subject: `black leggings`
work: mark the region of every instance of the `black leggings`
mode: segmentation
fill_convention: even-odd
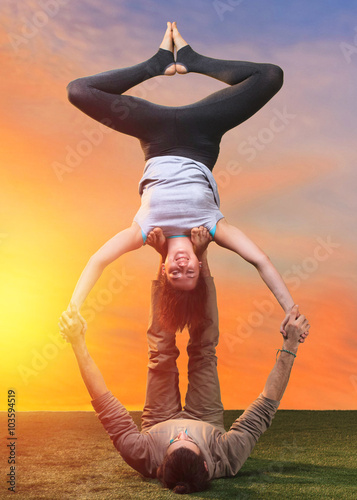
[[[150,78],[164,74],[165,69],[174,63],[173,53],[162,48],[150,59],[134,66],[105,72],[96,75],[78,79],[68,84],[69,101],[91,117],[120,132],[136,137],[140,140],[146,160],[156,156],[171,155],[184,156],[201,162],[212,170],[218,156],[220,141],[224,133],[248,119],[270,100],[281,87],[283,80],[283,71],[277,65],[214,59],[198,54],[188,45],[178,50],[176,62],[185,66],[189,72],[201,73],[227,83],[231,86],[220,90],[199,101],[189,105],[176,107],[161,106],[139,98],[122,94],[136,85]]]

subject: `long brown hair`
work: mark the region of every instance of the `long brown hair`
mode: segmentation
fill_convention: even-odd
[[[176,450],[169,455],[166,455],[163,462],[157,471],[157,477],[164,487],[172,489],[174,493],[184,494],[206,490],[209,486],[209,475],[205,465],[204,459],[202,455],[198,455],[189,449],[183,447]]]
[[[193,329],[198,328],[200,324],[206,319],[207,286],[205,280],[201,275],[198,278],[196,286],[193,290],[187,291],[174,288],[169,281],[165,273],[159,278],[160,286],[159,302],[158,304],[161,324],[164,330],[176,332],[177,330],[181,331],[186,327]]]

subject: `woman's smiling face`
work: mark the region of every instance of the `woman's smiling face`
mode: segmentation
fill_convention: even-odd
[[[165,269],[167,277],[173,287],[183,290],[191,290],[195,288],[198,280],[200,270],[198,258],[192,250],[192,253],[185,250],[178,250],[168,253],[165,264]]]

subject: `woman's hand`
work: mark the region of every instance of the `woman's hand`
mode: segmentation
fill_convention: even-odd
[[[281,324],[280,329],[280,333],[284,336],[282,337],[287,338],[287,334],[285,330],[285,328],[289,320],[290,316],[290,312],[291,311],[287,312],[285,317]]]

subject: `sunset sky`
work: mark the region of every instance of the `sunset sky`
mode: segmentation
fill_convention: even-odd
[[[75,78],[138,63],[151,57],[159,46],[168,20],[176,20],[183,35],[196,51],[212,57],[276,63],[285,70],[284,88],[256,115],[222,139],[220,157],[213,171],[219,187],[222,212],[266,252],[285,279],[292,296],[311,323],[311,335],[299,351],[281,409],[357,409],[356,262],[356,226],[357,6],[355,1],[300,1],[226,0],[216,1],[112,0],[71,2],[67,0],[5,0],[0,14],[1,100],[1,139],[0,300],[0,358],[1,410],[5,410],[5,394],[10,387],[17,392],[17,410],[88,410],[92,408],[70,347],[59,339],[57,321],[66,308],[78,278],[91,255],[113,235],[130,225],[140,203],[138,184],[145,163],[138,140],[101,128],[67,101],[66,84]],[[217,287],[221,336],[217,355],[224,408],[245,408],[261,391],[282,342],[279,329],[284,313],[253,267],[235,255],[211,243],[208,256]],[[109,266],[90,295],[84,314],[88,321],[87,345],[112,391],[128,409],[142,410],[145,392],[147,357],[146,333],[151,281],[155,276],[159,259],[151,248],[144,247]],[[129,93],[165,105],[186,105],[225,85],[199,74],[151,79]],[[186,332],[178,336],[182,397],[186,387]],[[279,122],[279,132],[271,125]]]

